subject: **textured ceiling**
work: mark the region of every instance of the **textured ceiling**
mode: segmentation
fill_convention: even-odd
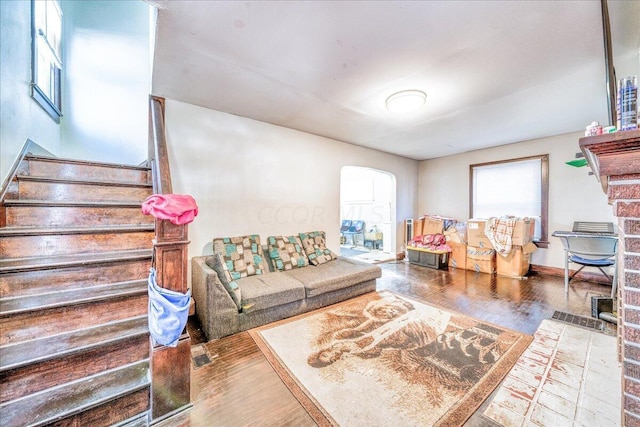
[[[158,7],[152,91],[156,95],[323,136],[416,159],[427,159],[471,150],[581,130],[594,119],[608,125],[606,82],[600,1],[352,1],[277,1],[243,2],[158,0],[149,2]],[[638,62],[640,39],[640,1],[609,2],[615,57]],[[385,109],[385,99],[393,93],[405,89],[420,89],[429,95],[424,107],[413,114],[393,115]]]

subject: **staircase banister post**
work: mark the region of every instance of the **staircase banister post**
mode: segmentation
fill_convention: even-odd
[[[153,424],[192,407],[190,400],[190,384],[191,362],[190,338],[186,326],[175,348],[161,345],[151,346],[151,402],[150,419]],[[155,219],[155,237],[153,241],[157,283],[160,287],[185,294],[188,290],[187,274],[188,268],[188,224],[176,225],[166,220]],[[164,99],[151,95],[149,106],[149,147],[148,158],[151,172],[154,194],[172,194],[171,178],[165,134],[164,113]]]

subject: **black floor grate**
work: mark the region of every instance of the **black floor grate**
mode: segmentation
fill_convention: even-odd
[[[575,315],[568,313],[557,311],[556,310],[551,318],[557,320],[568,323],[603,332],[605,329],[605,323],[603,320],[592,318]]]
[[[198,369],[210,363],[211,363],[211,359],[208,354],[205,347],[202,345],[197,346],[193,346],[191,349],[191,353],[193,365],[194,369]]]

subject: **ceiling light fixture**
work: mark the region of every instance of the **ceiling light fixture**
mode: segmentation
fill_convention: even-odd
[[[406,113],[417,110],[425,104],[427,96],[424,92],[417,90],[402,90],[404,91],[397,92],[393,94],[386,99],[386,106],[388,110],[394,113]]]

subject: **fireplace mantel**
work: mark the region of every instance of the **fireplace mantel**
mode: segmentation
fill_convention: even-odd
[[[579,143],[580,147],[592,170],[600,182],[604,191],[609,197],[611,203],[612,201],[608,191],[610,176],[630,175],[637,175],[640,180],[640,130],[634,130],[580,138]]]

